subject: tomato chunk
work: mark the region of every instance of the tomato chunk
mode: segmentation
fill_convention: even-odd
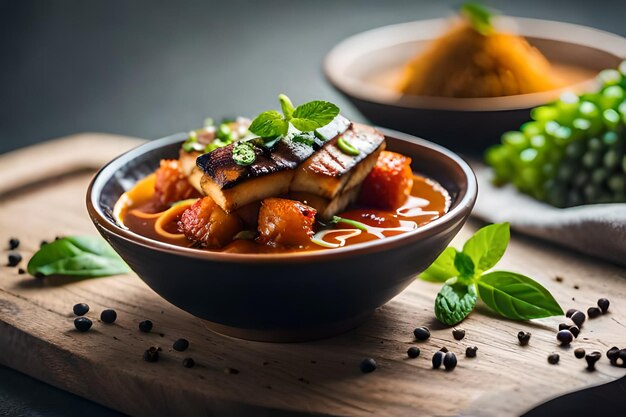
[[[388,210],[394,210],[402,206],[406,201],[411,192],[413,184],[413,173],[410,164],[412,159],[405,156],[394,152],[384,151],[379,156],[375,166],[363,182],[359,197],[359,202],[367,207],[378,208]]]
[[[313,227],[315,221],[316,209],[297,201],[278,198],[269,198],[262,201],[258,219],[259,242],[271,246],[304,247],[310,244],[310,238],[314,234]]]
[[[179,230],[191,241],[203,247],[222,247],[230,243],[235,235],[242,230],[243,224],[240,218],[235,214],[228,214],[216,204],[212,198],[208,197],[204,197],[184,211],[178,224]]]
[[[160,167],[156,170],[155,187],[155,197],[160,205],[165,207],[170,205],[171,203],[191,198],[197,195],[197,192],[189,182],[187,178],[182,171],[180,162],[177,160],[160,160]]]

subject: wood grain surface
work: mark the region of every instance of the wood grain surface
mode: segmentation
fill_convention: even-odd
[[[139,416],[172,415],[270,415],[273,410],[343,416],[467,415],[488,416],[518,415],[544,401],[573,390],[612,381],[626,374],[624,369],[610,366],[604,352],[613,345],[626,347],[626,270],[514,234],[500,267],[526,274],[545,284],[565,309],[573,307],[585,310],[603,295],[611,299],[610,313],[586,322],[578,339],[568,348],[559,347],[554,336],[562,316],[525,323],[496,319],[483,305],[459,326],[466,330],[466,339],[455,342],[449,330],[435,323],[432,304],[439,285],[417,281],[372,316],[362,327],[341,336],[309,343],[279,344],[242,341],[207,331],[201,321],[162,300],[135,275],[83,280],[55,278],[36,279],[4,265],[8,237],[20,237],[24,265],[41,241],[68,234],[97,234],[84,207],[84,192],[95,169],[122,151],[140,143],[135,139],[98,134],[84,134],[0,156],[0,239],[2,262],[0,269],[0,363],[61,388],[126,413]],[[453,372],[431,369],[431,355],[443,345],[457,354],[460,363]],[[72,305],[86,301],[95,324],[88,333],[78,333],[73,326]],[[595,372],[585,371],[585,363],[572,355],[575,347],[601,351],[603,356]],[[412,329],[424,325],[431,327],[432,337],[428,342],[414,342]],[[162,347],[161,358],[156,364],[142,361],[142,353],[150,346]],[[372,374],[361,374],[358,363],[368,356],[376,359],[380,367]],[[98,320],[101,310],[112,307],[119,313],[116,323],[108,326]],[[459,246],[481,224],[470,222],[453,242]],[[180,336],[191,341],[187,352],[172,351],[171,344]],[[529,346],[519,347],[516,334],[521,330],[533,332]],[[146,318],[155,322],[153,332],[146,334],[138,331],[138,323]],[[407,359],[406,349],[414,344],[423,350],[419,359]],[[546,358],[551,351],[562,354],[559,365],[548,365]],[[479,347],[476,359],[466,358],[463,351],[470,345]],[[189,370],[180,364],[184,357],[192,357],[197,365]],[[226,368],[237,369],[238,373],[225,372]]]

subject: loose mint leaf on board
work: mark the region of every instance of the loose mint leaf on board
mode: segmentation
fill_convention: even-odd
[[[477,282],[478,292],[484,303],[499,314],[509,319],[522,320],[547,317],[563,314],[562,308],[546,288],[537,282],[523,275],[506,271],[495,271],[481,276]]]
[[[473,278],[475,270],[474,264],[471,258],[466,254],[462,252],[457,252],[455,256],[454,263],[455,268],[459,271],[459,277],[464,279]]]
[[[437,319],[444,324],[451,326],[461,322],[475,307],[477,300],[476,288],[473,284],[469,285],[465,285],[458,283],[453,284],[445,284],[437,295],[435,302],[435,314]]]
[[[459,274],[458,270],[454,267],[455,257],[458,251],[452,247],[447,247],[439,256],[425,271],[418,275],[418,278],[425,281],[436,282],[444,282],[450,278],[458,276]]]
[[[478,274],[494,267],[501,258],[505,252],[510,238],[510,228],[509,223],[501,223],[488,225],[480,229],[469,239],[465,243],[463,247],[463,252],[471,258],[474,264],[476,273]]]

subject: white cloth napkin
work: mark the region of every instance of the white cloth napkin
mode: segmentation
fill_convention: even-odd
[[[518,192],[513,186],[495,187],[491,182],[492,177],[489,168],[480,163],[472,162],[471,164],[478,178],[478,198],[472,215],[486,222],[509,222],[513,230],[556,243],[583,253],[596,256],[626,266],[626,204],[605,204],[589,205],[560,209],[535,200],[527,195]]]

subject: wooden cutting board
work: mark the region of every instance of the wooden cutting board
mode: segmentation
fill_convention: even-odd
[[[267,410],[347,416],[462,415],[498,416],[517,415],[553,397],[582,388],[611,381],[625,375],[625,369],[610,366],[604,355],[595,372],[586,372],[584,360],[574,358],[573,349],[577,347],[604,352],[613,345],[626,347],[626,270],[515,234],[500,267],[532,276],[545,285],[565,308],[585,309],[603,295],[611,299],[610,314],[586,322],[578,339],[568,348],[558,347],[554,336],[560,317],[525,323],[497,319],[482,306],[461,324],[468,334],[461,342],[453,340],[450,329],[440,327],[433,318],[433,301],[439,285],[418,281],[373,315],[367,323],[355,330],[334,338],[307,343],[277,344],[243,341],[206,331],[201,321],[162,300],[135,275],[83,280],[54,278],[38,279],[18,274],[18,268],[0,266],[0,363],[36,378],[122,412],[137,416],[174,415],[267,415]],[[96,169],[117,154],[142,142],[136,139],[100,134],[80,134],[0,156],[0,240],[2,259],[6,259],[6,242],[12,235],[21,238],[20,251],[27,261],[42,240],[70,234],[97,234],[85,210],[85,190]],[[459,364],[453,372],[431,369],[431,355],[443,345],[457,354]],[[87,334],[74,331],[72,307],[77,302],[88,302],[94,325]],[[424,325],[431,327],[432,339],[421,344],[413,341],[412,329]],[[373,374],[361,374],[358,363],[368,356],[376,359],[380,367]],[[143,362],[142,353],[150,346],[163,347],[159,363]],[[119,319],[109,326],[97,321],[103,308],[116,308]],[[515,334],[522,329],[533,333],[529,347],[519,347]],[[182,336],[192,344],[183,354],[171,349],[172,342]],[[458,247],[479,225],[471,222],[454,241]],[[147,335],[138,331],[138,323],[146,318],[154,322],[154,330]],[[418,359],[406,359],[406,349],[415,344],[423,351]],[[465,358],[464,351],[469,344],[479,347],[476,359]],[[547,355],[554,351],[562,355],[557,366],[547,364]],[[198,364],[192,369],[183,368],[181,360],[191,356]],[[224,373],[225,368],[237,369],[238,373]]]

